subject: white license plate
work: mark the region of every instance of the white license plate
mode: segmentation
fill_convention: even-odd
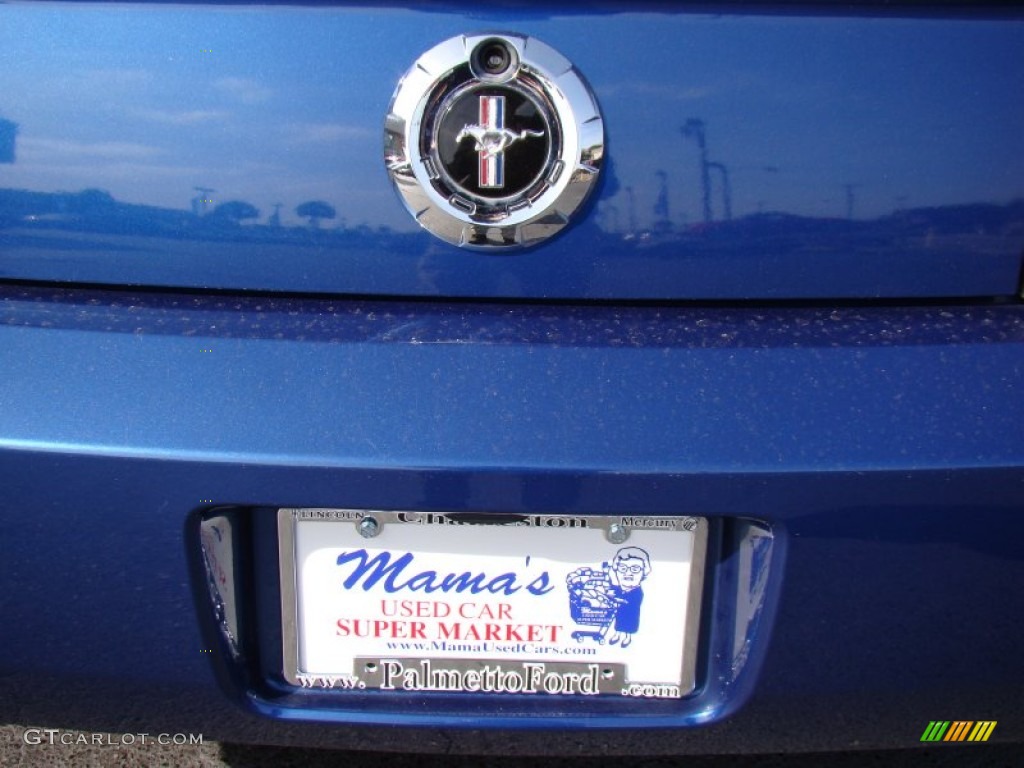
[[[707,527],[705,519],[688,517],[463,516],[451,514],[333,509],[280,509],[279,518],[284,673],[289,683],[309,688],[534,694],[619,695],[652,698],[680,698],[693,690]]]

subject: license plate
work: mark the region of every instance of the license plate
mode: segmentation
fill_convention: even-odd
[[[474,515],[338,509],[280,509],[278,514],[285,678],[293,685],[316,689],[504,693],[543,695],[614,695],[648,698],[679,698],[693,691],[707,528],[706,519],[689,517],[614,517],[542,515]]]

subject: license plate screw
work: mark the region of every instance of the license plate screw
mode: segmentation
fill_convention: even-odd
[[[376,519],[372,517],[365,517],[356,525],[361,536],[365,538],[372,538],[377,536],[380,532],[380,525]]]
[[[626,541],[630,535],[630,530],[625,526],[620,523],[612,523],[608,528],[606,534],[608,541],[614,544],[620,544]]]

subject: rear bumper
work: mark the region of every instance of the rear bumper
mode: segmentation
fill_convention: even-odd
[[[0,304],[0,355],[11,364],[0,384],[0,517],[8,586],[2,597],[5,653],[0,661],[0,715],[12,721],[109,730],[195,731],[226,740],[388,749],[509,751],[503,729],[527,729],[516,736],[520,751],[695,752],[809,750],[913,745],[932,719],[997,720],[993,741],[1020,740],[1021,599],[1012,589],[1024,576],[1016,535],[1024,502],[1024,312],[1020,306],[742,309],[403,303],[7,288]],[[736,615],[725,585],[732,557],[726,534],[719,541],[720,578],[707,608],[702,685],[694,699],[668,711],[638,703],[629,711],[575,703],[562,713],[497,697],[340,706],[283,697],[261,683],[274,618],[257,605],[247,620],[252,639],[243,659],[232,658],[212,616],[198,553],[198,514],[223,504],[242,509],[287,506],[704,516],[727,527],[742,519],[764,521],[774,533],[772,572],[749,646],[729,659],[717,631]],[[257,589],[278,577],[255,545],[249,583]]]

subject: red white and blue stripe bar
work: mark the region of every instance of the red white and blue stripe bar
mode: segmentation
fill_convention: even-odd
[[[500,188],[504,186],[504,152],[490,154],[485,150],[480,150],[479,155],[479,186],[483,188]],[[480,95],[479,100],[479,123],[487,132],[501,131],[504,127],[505,96],[490,96]]]

